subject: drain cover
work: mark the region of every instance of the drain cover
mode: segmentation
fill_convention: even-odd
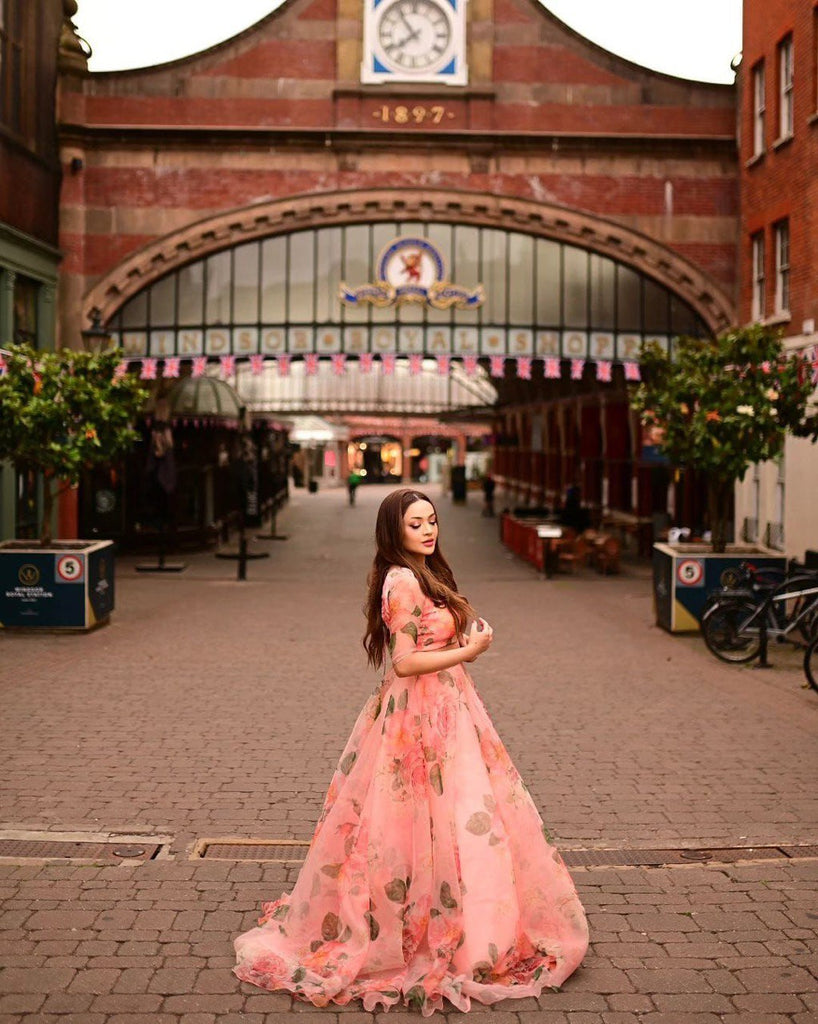
[[[161,848],[160,844],[129,845],[98,841],[81,841],[37,839],[0,839],[0,857],[16,859],[110,860],[114,857],[145,860],[154,858]]]

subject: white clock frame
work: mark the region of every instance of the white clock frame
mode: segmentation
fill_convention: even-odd
[[[364,0],[364,21],[363,58],[361,66],[361,80],[362,84],[407,83],[412,84],[416,83],[461,86],[468,84],[468,73],[466,49],[466,0],[431,0],[449,19],[451,31],[449,44],[437,67],[414,72],[394,64],[383,50],[379,40],[378,27],[385,12],[404,0]]]

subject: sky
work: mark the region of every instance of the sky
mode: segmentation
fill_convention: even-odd
[[[741,48],[741,0],[605,0],[543,0],[545,6],[578,32],[602,46],[637,63],[673,75],[705,81],[728,83],[734,81],[730,64]],[[141,67],[183,57],[220,42],[250,26],[279,5],[277,0],[141,0],[135,6],[131,0],[79,0],[79,10],[73,21],[93,49],[90,70],[99,71]]]

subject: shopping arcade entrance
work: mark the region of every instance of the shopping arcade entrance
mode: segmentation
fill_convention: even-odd
[[[350,212],[355,202],[337,205],[328,223],[292,230],[292,218],[282,217],[275,231],[261,211],[238,211],[203,224],[148,248],[103,279],[88,296],[88,303],[102,303],[109,327],[143,373],[169,376],[190,371],[232,377],[250,406],[258,411],[330,414],[435,414],[472,408],[491,415],[496,440],[495,472],[520,500],[552,500],[564,486],[586,477],[589,500],[629,511],[641,503],[634,484],[640,439],[629,417],[624,377],[636,378],[639,346],[646,339],[668,347],[677,333],[711,334],[729,321],[729,303],[703,274],[661,245],[604,220],[522,201],[496,205],[489,215],[460,197],[433,219],[434,204],[401,194],[360,222]],[[452,279],[465,288],[483,287],[486,299],[477,309],[437,309],[419,305],[348,308],[338,299],[341,286],[371,282],[378,252],[396,237],[424,239],[438,249]],[[573,428],[564,425],[566,398],[578,398],[568,418]],[[524,231],[495,225],[526,219]],[[458,204],[463,220],[446,219]]]

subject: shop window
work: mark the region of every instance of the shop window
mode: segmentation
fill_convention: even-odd
[[[765,315],[765,243],[764,232],[759,232],[751,238],[752,256],[752,301],[751,316],[754,321],[761,321]]]
[[[793,102],[794,98],[793,87],[793,40],[790,34],[778,45],[778,63],[779,85],[778,95],[779,105],[779,140],[790,138],[793,134]]]
[[[774,225],[776,276],[775,309],[776,314],[785,314],[789,312],[790,296],[790,237],[788,220],[783,220]]]
[[[764,61],[760,60],[752,70],[753,96],[753,156],[757,156],[764,152],[765,146],[765,74]]]

